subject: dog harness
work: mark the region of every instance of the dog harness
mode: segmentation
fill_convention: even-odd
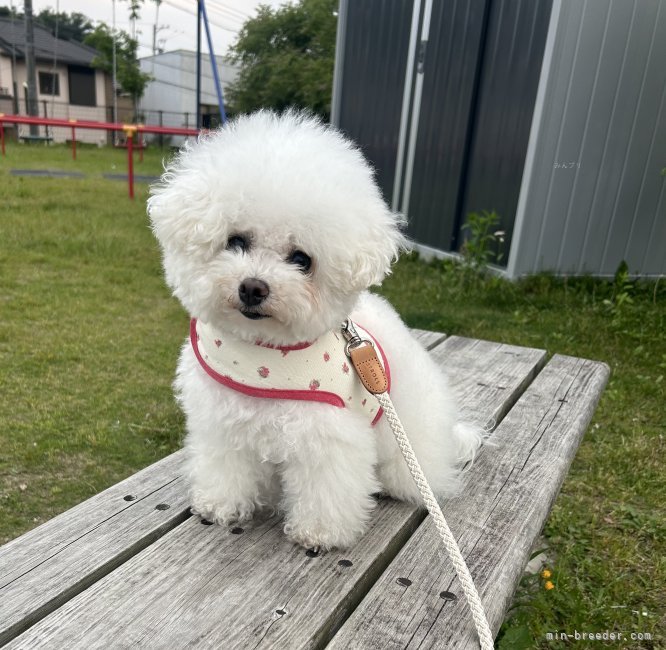
[[[302,400],[327,403],[340,408],[348,408],[364,415],[373,426],[381,417],[382,411],[377,402],[362,384],[345,353],[346,341],[340,332],[331,331],[311,343],[304,343],[291,346],[273,346],[259,342],[253,344],[237,340],[223,334],[211,326],[193,318],[190,327],[190,339],[196,357],[207,374],[224,386],[253,397],[273,399]],[[387,375],[390,389],[390,368],[380,344],[367,330],[355,324],[362,337],[372,341]]]

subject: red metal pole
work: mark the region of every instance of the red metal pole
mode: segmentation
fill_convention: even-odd
[[[67,128],[71,128],[74,122],[77,129],[109,130],[118,131],[125,130],[128,125],[136,131],[137,125],[129,125],[122,124],[73,119],[63,119],[43,118],[27,116],[11,115],[5,114],[2,119],[3,124],[31,124]],[[151,133],[177,135],[192,136],[197,136],[199,131],[187,128],[181,128],[161,127],[158,125],[141,125],[141,131],[144,133]]]
[[[133,131],[128,129],[127,134],[127,140],[128,162],[128,175],[129,197],[130,199],[134,199],[134,182],[133,159]]]

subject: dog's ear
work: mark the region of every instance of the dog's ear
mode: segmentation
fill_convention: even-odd
[[[374,285],[380,284],[385,277],[390,273],[392,264],[396,261],[401,253],[410,249],[409,243],[402,231],[406,224],[404,217],[399,214],[392,213],[381,199],[371,209],[358,217],[361,222],[361,227],[353,229],[349,235],[358,238],[350,248],[354,255],[348,268],[348,283],[355,290],[362,290]]]
[[[219,210],[214,202],[208,201],[208,193],[205,187],[199,187],[203,180],[192,181],[184,174],[166,172],[159,183],[151,187],[151,195],[148,200],[147,209],[151,227],[165,254],[169,252],[191,255],[207,254],[218,242],[226,239],[226,222],[219,218]]]

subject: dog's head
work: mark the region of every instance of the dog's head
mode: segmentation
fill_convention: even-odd
[[[406,242],[399,229],[404,220],[387,209],[374,180],[372,171],[357,148],[335,130],[308,116],[291,111],[281,116],[264,111],[242,118],[184,148],[167,167],[159,183],[152,187],[148,207],[153,230],[161,245],[168,284],[191,315],[246,340],[284,345],[314,339],[339,324],[353,307],[360,291],[382,280]]]

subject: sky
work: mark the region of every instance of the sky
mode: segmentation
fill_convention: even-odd
[[[225,54],[244,21],[253,15],[260,4],[266,4],[275,7],[285,4],[285,0],[204,0],[210,24],[214,50],[216,55]],[[181,49],[196,50],[196,0],[163,0],[159,6],[157,44],[166,51]],[[33,10],[35,14],[46,7],[69,13],[78,12],[88,16],[93,22],[102,21],[111,25],[113,17],[113,0],[33,0]],[[152,0],[145,0],[136,27],[139,44],[139,58],[152,54],[153,28],[156,21],[156,3]],[[131,33],[129,14],[129,4],[127,0],[115,0],[116,27]],[[23,11],[23,0],[0,0],[0,6],[8,6],[12,5]],[[204,32],[202,34],[202,51],[208,51]]]

